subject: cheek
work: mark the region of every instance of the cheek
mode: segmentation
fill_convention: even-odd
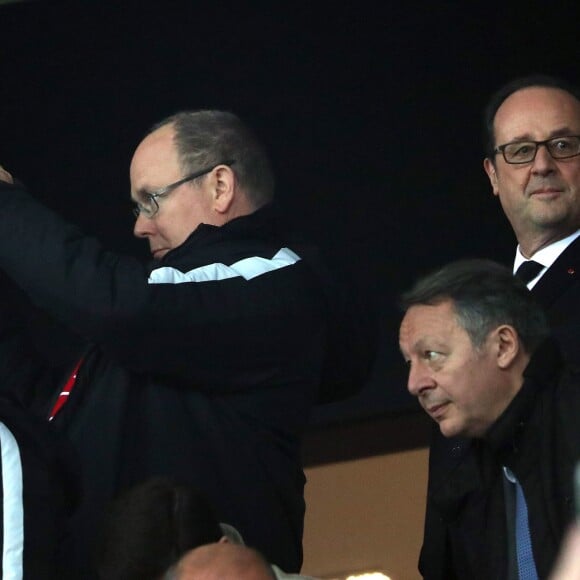
[[[171,240],[174,247],[182,244],[196,228],[199,222],[193,220],[191,216],[179,215],[169,224],[165,232],[166,238]]]
[[[448,377],[446,381],[448,388],[444,389],[447,394],[453,401],[458,410],[467,411],[475,405],[477,395],[474,388],[476,377],[473,377],[469,369],[463,368],[454,373],[453,376]]]
[[[562,173],[564,178],[569,185],[571,189],[575,192],[578,197],[580,197],[580,168],[572,168],[572,167],[567,170],[563,170]]]
[[[161,217],[156,223],[154,235],[163,246],[171,247],[172,248],[176,246],[176,240],[179,236],[176,235],[177,231],[176,224],[166,216]]]
[[[499,196],[501,205],[507,216],[509,216],[519,212],[525,205],[526,199],[524,194],[525,188],[525,184],[513,182],[504,182],[500,190]]]
[[[505,166],[497,169],[499,169],[496,174],[497,183],[500,191],[512,191],[523,188],[528,179],[530,174],[530,172],[525,167]]]
[[[499,181],[500,187],[500,191],[505,191],[509,197],[514,197],[521,193],[525,185],[523,177],[519,175],[513,175],[509,174],[505,176]]]

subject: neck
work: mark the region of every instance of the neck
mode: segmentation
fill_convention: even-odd
[[[565,238],[575,232],[578,228],[574,227],[568,230],[552,231],[546,231],[517,235],[520,251],[525,258],[529,259],[540,250],[556,242]]]

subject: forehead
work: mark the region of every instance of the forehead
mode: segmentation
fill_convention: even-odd
[[[434,305],[414,305],[408,309],[401,323],[399,338],[400,344],[402,349],[409,352],[422,347],[427,342],[438,342],[449,341],[459,337],[467,337],[467,333],[458,323],[455,311],[450,300]]]
[[[580,134],[580,102],[567,92],[559,89],[543,87],[529,87],[512,93],[501,105],[494,118],[494,128],[496,140],[502,142],[526,137],[538,140],[549,138],[554,132],[563,131]]]
[[[133,189],[155,185],[163,185],[170,179],[180,177],[179,159],[174,142],[175,131],[171,125],[165,125],[145,137],[135,150],[130,168],[130,176]]]

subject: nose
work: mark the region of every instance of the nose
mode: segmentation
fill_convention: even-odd
[[[410,394],[416,397],[418,397],[427,390],[435,388],[436,384],[428,368],[420,363],[411,363],[409,366],[409,373],[407,387]]]
[[[154,234],[155,228],[155,221],[146,217],[141,213],[136,219],[134,226],[133,232],[135,237],[142,238],[146,238]]]
[[[538,146],[532,166],[532,173],[540,175],[547,175],[556,170],[556,164],[545,143]]]

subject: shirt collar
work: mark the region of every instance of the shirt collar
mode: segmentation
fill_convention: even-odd
[[[558,258],[562,253],[574,240],[580,236],[580,229],[574,233],[539,250],[529,258],[539,263],[544,267],[533,280],[528,283],[529,289]],[[514,261],[513,270],[514,273],[523,262],[528,261],[523,255],[518,244]]]

